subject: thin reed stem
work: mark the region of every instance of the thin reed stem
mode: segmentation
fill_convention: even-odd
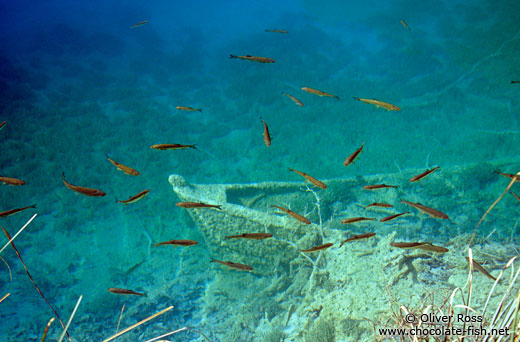
[[[4,261],[3,262],[7,267],[9,271],[10,279],[11,282],[12,280],[12,274],[11,269],[9,265],[3,257],[0,257],[0,260]]]
[[[25,270],[30,280],[36,289],[37,291],[51,309],[57,318],[63,328],[65,328],[65,326],[63,322],[57,312],[47,300],[38,286],[34,281],[25,264],[19,252],[14,244],[13,240],[10,235],[4,228],[0,226],[1,230],[2,229],[9,240],[11,245],[15,251]],[[71,340],[69,335],[67,332],[67,337]],[[27,225],[29,224],[31,220],[26,224]],[[35,217],[34,215],[33,218]]]
[[[0,303],[6,299],[6,298],[10,296],[10,293],[5,294],[1,299],[0,297]]]
[[[82,299],[82,295],[80,295],[77,302],[65,327],[58,341],[58,342],[62,342],[63,339],[67,331],[78,308],[80,304]]]
[[[37,215],[38,214],[34,214],[19,231],[11,238],[9,240],[0,250],[0,254],[4,251],[20,233],[32,222]]]
[[[122,308],[119,315],[117,324],[116,329],[116,334],[119,330],[120,324],[122,317],[125,307],[126,304],[123,304]]]
[[[52,317],[47,324],[42,337],[41,342],[45,342],[47,335],[49,329],[51,324],[54,322],[55,318],[56,317]]]
[[[478,222],[474,229],[474,230],[469,243],[470,247],[472,243],[476,233],[477,229],[492,209],[496,206],[509,190],[515,182],[520,175],[520,172],[518,172],[515,177],[513,177],[511,181],[504,191],[495,201],[487,210],[485,213]]]
[[[174,308],[174,306],[170,306],[165,309],[161,310],[161,311],[146,318],[131,326],[112,336],[104,340],[103,341],[103,342],[107,342],[111,341],[120,336],[137,327],[158,316],[163,314],[168,311]]]
[[[173,335],[182,331],[188,330],[191,331],[201,334],[208,342],[211,342],[207,336],[203,333],[194,329],[192,329],[188,327],[185,327],[178,329],[162,335],[148,340],[144,342],[153,342],[165,337]]]

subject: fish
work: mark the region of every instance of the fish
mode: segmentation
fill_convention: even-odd
[[[266,123],[263,119],[264,118],[260,118],[262,123],[263,123],[264,129],[263,135],[264,139],[264,142],[267,147],[269,147],[271,144],[271,139],[268,127]]]
[[[324,183],[309,175],[303,172],[290,168],[289,169],[289,170],[298,174],[303,177],[310,182],[320,188],[324,189],[328,188],[327,187]]]
[[[230,59],[236,58],[249,61],[261,63],[275,63],[275,60],[270,58],[265,57],[261,57],[248,55],[243,56],[231,55],[230,53]]]
[[[266,29],[265,32],[281,33],[284,33],[285,34],[289,32],[285,30],[271,29]]]
[[[19,186],[27,184],[25,182],[25,181],[19,179],[7,177],[0,176],[0,182],[8,185],[15,186]]]
[[[380,219],[380,222],[386,222],[394,219],[398,217],[406,214],[410,214],[410,212],[403,212],[405,213],[400,213],[385,217],[385,218]]]
[[[222,205],[213,205],[200,202],[178,202],[177,201],[176,206],[188,209],[191,208],[215,208],[221,210],[222,210]]]
[[[353,218],[349,218],[341,220],[341,223],[344,224],[349,224],[358,222],[363,221],[370,220],[374,221],[378,220],[376,218],[362,217],[351,217]]]
[[[372,207],[378,207],[387,208],[391,208],[394,206],[391,204],[375,202],[370,204],[366,206],[365,207],[365,208]]]
[[[513,192],[511,190],[510,192],[519,202],[520,200],[520,196],[519,196]]]
[[[495,170],[494,172],[503,176],[513,179],[515,179],[515,181],[519,181],[520,179],[520,177],[519,177],[514,174],[503,173],[499,171]]]
[[[174,107],[178,110],[189,111],[195,111],[202,112],[202,109],[195,108],[184,106],[178,106]]]
[[[107,194],[101,190],[79,186],[73,185],[69,183],[65,180],[65,175],[63,171],[62,176],[62,180],[66,187],[74,191],[84,195],[94,197],[99,197],[104,196]]]
[[[420,203],[415,203],[406,201],[401,199],[401,202],[413,207],[421,211],[422,212],[427,214],[434,218],[449,219],[449,217],[445,214],[435,209],[426,206]]]
[[[444,253],[449,252],[449,249],[448,249],[444,247],[434,245],[430,243],[425,243],[421,245],[414,248],[416,248],[427,251],[431,252],[440,253]]]
[[[302,87],[301,90],[302,90],[309,93],[317,95],[321,97],[325,96],[326,97],[332,97],[338,99],[336,100],[340,100],[340,98],[338,96],[334,95],[318,90],[306,87]]]
[[[12,215],[13,215],[20,212],[30,208],[36,208],[36,204],[33,205],[21,208],[8,210],[3,212],[0,212],[0,218],[2,217],[6,217]]]
[[[211,258],[211,262],[219,263],[228,267],[243,271],[251,271],[254,269],[250,266],[245,264],[232,262],[230,261],[222,261]]]
[[[129,175],[138,176],[139,174],[140,173],[136,170],[130,167],[124,165],[113,160],[107,155],[106,154],[107,159],[119,170]]]
[[[121,200],[116,200],[117,203],[127,204],[134,203],[140,200],[146,196],[149,192],[151,190],[147,189],[146,189],[133,196],[131,196],[128,200],[120,201]]]
[[[363,189],[366,190],[372,190],[386,188],[396,188],[399,186],[393,185],[380,184],[376,184],[374,185],[369,185],[363,186]]]
[[[489,273],[483,266],[473,259],[472,260],[473,268],[479,271],[489,278],[495,281],[496,281],[496,278]],[[470,262],[470,258],[466,256],[466,261],[467,259],[468,263]]]
[[[401,18],[400,22],[402,25],[410,31],[411,31],[411,30],[407,23],[402,19]]]
[[[410,182],[413,182],[418,181],[427,176],[435,171],[441,167],[438,166],[431,169],[424,171],[424,172],[414,176],[410,179]]]
[[[131,26],[130,28],[132,28],[132,29],[143,25],[149,22],[145,20],[146,21],[142,21]]]
[[[392,242],[389,244],[393,247],[402,248],[413,248],[421,245],[425,243],[423,242]]]
[[[389,103],[384,102],[377,100],[371,99],[367,99],[355,97],[353,97],[353,99],[366,103],[375,105],[377,109],[378,108],[380,107],[385,109],[388,111],[398,111],[401,109],[400,108],[396,106]]]
[[[7,121],[2,121],[4,122],[0,123],[0,128],[3,128],[7,123]]]
[[[150,146],[151,149],[166,150],[173,150],[190,148],[197,149],[195,144],[191,144],[186,145],[180,144],[157,144]]]
[[[327,243],[320,245],[312,247],[312,248],[304,250],[300,250],[300,251],[305,253],[310,252],[318,251],[323,250],[329,248],[334,244],[332,243]]]
[[[239,239],[237,238],[246,239],[261,240],[272,237],[273,235],[269,233],[244,233],[244,234],[229,236],[225,236],[226,239]]]
[[[294,212],[294,211],[279,206],[273,205],[270,206],[273,207],[285,212],[286,213],[299,221],[306,224],[311,224],[311,221],[309,220],[305,217],[304,216]]]
[[[304,104],[299,100],[293,96],[284,92],[281,92],[281,94],[287,96],[289,98],[298,105],[300,106],[304,106]]]
[[[376,235],[376,233],[364,233],[362,234],[356,235],[349,238],[341,242],[340,247],[344,246],[342,245],[348,242],[355,241],[372,237]]]
[[[511,81],[511,85],[512,84],[520,83],[520,81]],[[0,125],[0,127],[1,127],[1,126]]]
[[[364,146],[364,142],[359,148],[348,157],[346,159],[344,162],[344,166],[348,166],[350,164],[354,162],[354,161],[362,151]]]
[[[446,248],[439,246],[437,246],[427,242],[392,242],[390,245],[393,247],[402,248],[419,249],[431,252],[442,253],[444,253],[450,251]]]
[[[155,246],[166,245],[185,246],[191,246],[196,245],[199,243],[197,241],[191,240],[171,240],[163,242],[159,243],[153,245]]]
[[[109,288],[108,291],[114,293],[114,294],[125,295],[131,295],[142,296],[146,296],[146,294],[144,293],[139,293],[131,290],[119,288]]]

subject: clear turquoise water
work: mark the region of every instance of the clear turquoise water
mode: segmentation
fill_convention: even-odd
[[[35,211],[39,216],[15,242],[37,284],[65,321],[81,293],[85,297],[70,332],[79,340],[99,340],[113,334],[122,303],[131,308],[126,326],[172,303],[177,308],[162,321],[164,331],[187,325],[204,328],[214,341],[221,340],[207,323],[197,319],[206,283],[219,271],[209,264],[208,246],[202,243],[187,254],[179,249],[149,251],[149,238],[153,243],[178,237],[204,240],[185,212],[176,206],[167,178],[170,173],[181,174],[192,183],[240,183],[296,180],[286,167],[298,168],[321,179],[351,177],[439,165],[446,167],[497,160],[517,162],[520,131],[518,123],[520,84],[509,83],[520,78],[520,4],[516,1],[365,1],[361,3],[338,1],[305,1],[222,2],[218,1],[136,2],[66,1],[0,3],[0,120],[8,123],[1,131],[0,175],[25,179],[25,187],[0,187],[0,211],[37,204],[37,209],[0,219],[0,224],[13,235]],[[9,291],[12,295],[0,305],[0,340],[37,340],[52,313],[37,294],[11,248],[0,255],[12,266],[12,282],[5,264],[0,263],[0,296]],[[102,198],[90,198],[74,194],[60,180],[63,171],[70,183],[101,189],[108,194]],[[116,285],[155,294],[153,300],[116,297],[105,290]],[[355,101],[351,97],[376,98],[402,107],[400,112],[389,112]],[[159,143],[197,144],[200,150],[153,151],[148,146]],[[119,172],[105,159],[107,155],[142,172],[137,178]],[[261,64],[228,58],[229,54],[266,56],[276,60],[275,64]],[[146,188],[151,190],[147,198],[129,207],[115,203],[115,199],[124,199]],[[366,148],[354,167],[345,168],[342,161],[363,142]],[[338,95],[340,100],[319,97],[300,91],[302,85]],[[268,123],[274,143],[269,149],[263,144],[261,117]],[[468,227],[472,227],[490,203],[486,201],[477,211]],[[301,108],[280,94],[283,90],[306,104]],[[203,108],[202,112],[181,112],[175,106]],[[267,33],[265,29],[287,29],[289,34]],[[146,19],[148,23],[132,30],[129,26]],[[60,330],[55,322],[52,337],[56,339]],[[181,260],[190,265],[179,273]],[[402,18],[409,24],[410,32],[400,23]],[[145,338],[153,334],[140,330]]]

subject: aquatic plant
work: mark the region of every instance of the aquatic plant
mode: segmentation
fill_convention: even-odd
[[[264,342],[282,342],[286,338],[286,334],[282,331],[278,329],[276,329],[267,333],[263,333],[260,337],[259,341]]]
[[[432,292],[428,298],[432,300],[429,304],[423,301],[423,306],[413,308],[398,304],[390,292],[388,292],[392,302],[392,316],[384,325],[373,322],[376,341],[390,340],[415,342],[422,340],[443,342],[454,341],[503,341],[508,340],[517,341],[519,330],[518,313],[520,302],[520,285],[518,281],[520,270],[514,271],[514,262],[517,257],[512,257],[497,277],[482,308],[472,305],[471,300],[474,294],[473,283],[473,263],[469,262],[470,268],[466,284],[463,288],[455,288],[448,296],[444,296],[440,302],[436,302]],[[497,287],[508,269],[512,269],[509,280],[500,300],[496,305],[494,311],[490,311],[491,299],[498,294]],[[481,321],[473,321],[469,322],[458,317],[482,317]],[[459,334],[445,334],[449,330],[454,332],[456,328],[465,333]],[[408,333],[412,330],[422,332],[424,335],[413,335]],[[472,252],[469,248],[469,260],[472,260]],[[487,331],[486,335],[481,334],[482,331]],[[436,333],[443,330],[443,334]],[[443,317],[449,317],[443,321]]]
[[[313,324],[311,329],[305,336],[305,342],[335,342],[335,326],[332,321],[320,316],[317,321]]]

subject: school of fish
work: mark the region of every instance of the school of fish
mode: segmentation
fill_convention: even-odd
[[[363,216],[340,218],[341,224],[355,225],[360,223],[364,226],[401,219],[405,215],[414,215],[411,211],[390,213],[383,217]],[[447,248],[435,245],[431,242],[391,242],[392,247],[404,249],[418,249],[433,253],[444,253],[449,252]],[[276,239],[276,234],[264,232],[253,232],[245,231],[237,234],[225,236],[225,240],[240,242],[240,240],[254,240],[260,243],[268,243],[269,239]],[[435,219],[449,220],[449,216],[441,211],[417,202],[400,199],[401,203],[417,210]],[[62,181],[65,187],[78,194],[91,197],[102,197],[107,194],[100,189],[70,184],[62,171]],[[298,213],[288,208],[273,203],[269,206],[280,211],[288,216],[291,224],[304,224],[313,229],[313,224],[304,214]],[[225,203],[183,202],[177,202],[175,206],[185,209],[205,210],[212,209],[226,211]],[[289,171],[298,175],[317,191],[327,191],[327,184],[304,172],[288,167]],[[255,268],[238,260],[226,261],[211,258],[210,262],[218,264],[239,271],[252,272]],[[332,248],[336,242],[317,241],[315,246],[299,246],[298,253],[307,253],[322,252]],[[400,111],[401,108],[393,104],[374,99],[352,97],[357,101],[390,111]],[[249,55],[237,55],[229,54],[230,59],[247,61],[263,64],[271,64],[276,62],[274,58]],[[195,144],[161,143],[150,146],[151,150],[166,150],[197,149]],[[164,246],[175,246],[186,247],[199,245],[195,240],[173,239],[153,244],[155,247]],[[107,153],[106,158],[117,170],[129,175],[136,177],[140,175],[139,171],[113,159]],[[342,248],[345,244],[372,238],[377,235],[373,230],[353,235],[340,242],[338,249]],[[378,191],[396,191],[399,185],[380,184],[365,184],[361,190]],[[299,90],[316,96],[340,100],[340,96],[305,86]],[[147,189],[131,196],[126,200],[116,200],[117,203],[128,205],[134,204],[147,196],[151,190]],[[119,295],[147,296],[145,293],[117,287],[110,287],[107,292]],[[342,165],[349,166],[356,161],[365,148],[364,142],[347,157]],[[26,184],[24,180],[0,175],[0,183],[11,186],[22,186]],[[36,204],[24,207],[4,210],[0,212],[0,219],[26,210],[36,208]],[[365,205],[364,209],[368,212],[373,208],[392,209],[396,203],[373,202]],[[436,166],[412,177],[409,182],[419,182],[441,168]],[[263,139],[266,147],[270,147],[272,143],[270,132],[266,121],[260,118],[263,128]],[[180,105],[175,107],[178,110],[188,112],[202,112],[201,108]],[[491,279],[496,279],[476,261],[472,260],[474,268],[478,270]],[[304,105],[298,98],[284,91],[279,92],[300,107]],[[266,29],[265,32],[288,35],[289,31],[276,29]],[[516,175],[495,171],[500,175],[517,180]],[[149,21],[141,21],[131,26],[132,29],[145,25]],[[401,18],[400,22],[407,30],[411,30],[407,23]],[[510,192],[519,202],[520,198],[516,193]],[[2,121],[0,128],[4,128],[8,121]],[[245,255],[236,259],[247,260]],[[511,84],[520,83],[520,81],[511,81]],[[0,301],[5,299],[7,294]]]

